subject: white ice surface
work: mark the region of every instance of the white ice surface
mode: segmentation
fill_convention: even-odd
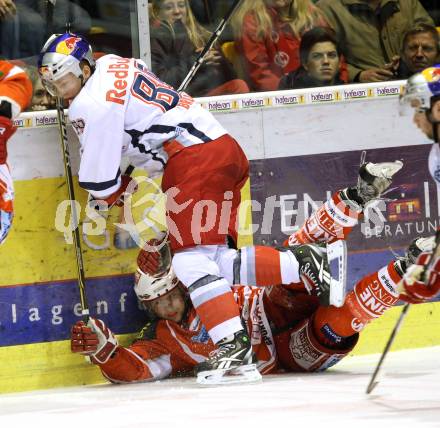
[[[291,374],[266,376],[261,383],[210,388],[200,388],[192,378],[168,380],[153,383],[89,386],[13,394],[0,395],[0,428],[49,427],[67,428],[183,427],[197,428],[262,427],[269,428],[348,427],[352,428],[365,427],[440,427],[440,347],[390,353],[385,363],[385,372],[380,383],[369,397],[365,391],[379,355],[348,358],[329,371],[318,374]]]

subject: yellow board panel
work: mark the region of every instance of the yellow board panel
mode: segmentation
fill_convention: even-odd
[[[70,279],[77,277],[73,246],[66,243],[63,233],[55,228],[55,214],[60,203],[68,197],[64,178],[49,178],[29,181],[19,181],[15,183],[16,196],[15,201],[15,217],[13,227],[5,243],[0,248],[0,286]],[[111,244],[109,248],[102,250],[93,250],[82,242],[84,264],[87,277],[107,276],[134,272],[138,249],[118,250],[113,245],[114,223],[119,223],[120,207],[112,207],[107,223],[110,234]],[[133,211],[134,221],[139,222],[143,214],[146,204],[137,205],[137,201],[142,199],[149,188],[142,189],[136,194]],[[86,201],[86,192],[76,186],[75,195],[81,206],[83,218]],[[251,212],[248,204],[240,217],[247,224],[251,224]],[[252,245],[252,234],[240,237],[240,245]],[[250,200],[250,185],[248,180],[242,192],[242,198]],[[160,213],[151,217],[163,224],[163,206],[159,206]],[[90,237],[90,241],[98,244],[103,241],[102,237]],[[146,237],[153,237],[152,230],[146,232]]]
[[[0,393],[22,392],[27,390],[46,389],[78,385],[95,384],[106,382],[97,366],[87,363],[84,357],[70,353],[70,341],[32,344],[8,347],[0,347],[0,358],[2,368],[0,379]],[[118,337],[121,345],[126,346],[133,340],[134,335],[122,335]]]
[[[403,325],[395,340],[392,350],[412,348],[416,348],[440,345],[440,302],[436,302],[411,306],[403,323]],[[359,342],[353,354],[357,355],[374,353],[378,352],[381,353],[402,310],[402,306],[392,308],[381,317],[370,324],[363,333],[361,333]]]

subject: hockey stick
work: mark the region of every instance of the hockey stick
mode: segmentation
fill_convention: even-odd
[[[72,231],[76,261],[78,285],[80,295],[81,313],[86,324],[89,317],[89,309],[85,292],[85,277],[80,238],[78,215],[75,204],[75,198],[70,159],[70,155],[68,146],[66,120],[61,98],[57,96],[57,103],[56,101],[60,140],[62,148],[64,166],[69,198],[71,206],[72,226]]]
[[[85,323],[87,323],[89,318],[89,309],[85,292],[85,277],[80,238],[79,229],[78,213],[76,211],[74,190],[67,137],[67,133],[66,118],[64,113],[63,102],[60,97],[56,97],[56,106],[59,130],[60,143],[62,148],[63,160],[71,209],[71,220],[74,248],[76,259],[77,275],[78,285],[80,296],[81,314]],[[54,10],[56,0],[47,0],[46,8],[46,31],[52,30]],[[67,28],[71,27],[68,23]]]
[[[190,82],[193,78],[202,64],[207,53],[212,47],[222,33],[227,23],[235,10],[239,4],[241,0],[236,0],[229,9],[221,21],[218,26],[212,34],[205,46],[199,55],[185,78],[182,82],[178,89],[179,92],[185,90]]]
[[[366,391],[367,395],[371,393],[380,381],[380,376],[384,361],[395,339],[403,321],[406,316],[411,305],[410,303],[406,303],[403,308],[397,321],[394,327],[383,351],[375,370],[367,387]],[[424,282],[427,282],[428,278],[426,278],[436,259],[440,254],[440,230],[437,230],[435,238],[435,247],[431,255],[428,263],[426,264],[421,276]],[[398,286],[398,292],[403,291]]]

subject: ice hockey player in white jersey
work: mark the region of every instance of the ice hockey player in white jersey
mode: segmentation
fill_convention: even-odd
[[[425,69],[420,72],[415,74],[408,79],[400,97],[400,107],[402,113],[409,110],[413,109],[413,121],[416,125],[427,137],[433,141],[428,160],[428,165],[429,171],[438,189],[440,189],[440,65],[435,65]],[[421,277],[422,270],[408,272],[406,281],[412,283],[410,285],[419,287],[419,292],[423,294],[426,287]],[[431,285],[434,287],[440,287],[440,276],[431,278]]]
[[[235,245],[237,241],[237,212],[240,200],[240,190],[247,180],[249,173],[248,161],[242,149],[213,116],[184,92],[179,92],[156,77],[141,60],[106,55],[94,62],[90,45],[82,36],[66,33],[51,36],[42,49],[39,60],[39,73],[46,88],[54,95],[70,101],[69,118],[79,138],[81,155],[78,183],[96,199],[105,201],[110,206],[119,201],[131,179],[120,174],[121,157],[128,158],[131,164],[144,169],[153,177],[162,174],[162,190],[167,196],[167,223],[171,247],[174,253],[173,268],[180,281],[187,287],[193,304],[213,342],[223,349],[222,358],[214,357],[205,365],[215,370],[219,365],[226,368],[251,365],[253,357],[249,336],[241,324],[239,310],[228,283],[220,274],[218,260],[229,253],[228,243]]]

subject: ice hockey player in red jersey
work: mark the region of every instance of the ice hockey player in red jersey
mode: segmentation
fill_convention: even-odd
[[[29,104],[32,98],[32,85],[30,79],[21,68],[7,61],[0,60],[0,244],[4,242],[8,234],[12,224],[13,216],[13,206],[14,192],[12,179],[7,161],[7,143],[16,130],[13,124],[13,119],[17,117]]]
[[[389,263],[378,271],[364,277],[347,295],[341,307],[321,305],[316,294],[311,294],[307,283],[269,286],[270,287],[233,286],[234,296],[239,305],[242,319],[246,326],[257,360],[257,366],[262,375],[282,371],[321,371],[335,364],[351,351],[357,342],[359,333],[372,320],[380,316],[400,299],[419,304],[437,295],[440,289],[432,286],[440,272],[440,260],[436,260],[429,275],[429,283],[415,286],[401,281],[409,267],[422,262],[428,251],[433,251],[433,237],[414,239],[405,256]],[[138,297],[157,318],[144,328],[135,342],[128,349],[119,346],[114,335],[101,320],[94,319],[86,326],[81,320],[72,328],[71,351],[91,356],[92,362],[99,365],[105,377],[115,383],[151,380],[190,373],[207,359],[212,352],[221,354],[222,350],[214,346],[188,298],[187,292],[174,275],[170,262],[171,252],[163,251],[161,255],[140,251],[135,289]],[[292,237],[299,258],[302,250],[321,242],[345,239],[361,214],[365,201],[377,196],[378,180],[383,183],[402,166],[395,163],[371,164],[360,168],[368,186],[345,189],[335,193]],[[233,381],[223,377],[218,383]],[[309,243],[299,244],[302,239]],[[246,254],[247,247],[240,250]]]
[[[167,197],[167,223],[171,248],[174,254],[172,265],[176,276],[188,290],[191,302],[212,340],[223,351],[213,355],[198,368],[206,371],[251,364],[253,359],[251,341],[241,322],[239,309],[230,288],[234,281],[231,261],[235,260],[237,236],[237,213],[240,200],[240,190],[248,178],[248,162],[241,148],[213,116],[184,92],[178,92],[152,74],[141,60],[123,58],[113,55],[106,55],[94,62],[90,45],[79,35],[67,33],[50,37],[43,48],[39,60],[39,71],[43,82],[49,92],[70,101],[69,118],[79,138],[81,157],[79,172],[79,184],[97,200],[105,201],[109,206],[120,200],[130,181],[129,177],[121,176],[120,166],[122,157],[127,158],[132,165],[147,170],[151,178],[163,173],[161,186]],[[243,275],[239,283],[245,285],[267,285],[275,283],[297,283],[301,281],[299,273],[307,275],[293,251],[284,252],[259,248],[242,252],[241,270],[246,271],[246,260],[250,260],[253,267],[258,260],[264,261],[256,270],[259,274],[255,279],[248,273],[249,282]],[[328,282],[311,277],[309,287],[322,288],[320,297],[325,297],[329,289]],[[308,246],[304,249],[312,257],[325,261],[325,255],[319,247]],[[272,272],[278,272],[277,281],[268,282]]]

